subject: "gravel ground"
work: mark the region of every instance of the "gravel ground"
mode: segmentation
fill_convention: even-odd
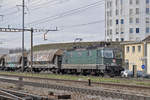
[[[78,93],[73,93],[65,91],[54,90],[50,89],[42,88],[38,88],[30,86],[25,86],[21,88],[23,89],[18,91],[24,92],[31,93],[29,94],[34,94],[42,96],[48,96],[49,91],[50,92],[54,92],[55,95],[64,94],[71,95],[71,99],[68,100],[122,100],[124,99],[119,99],[107,97],[95,96],[86,95]],[[2,88],[16,90],[16,85],[12,85],[14,84],[0,82],[0,88]],[[56,97],[51,97],[54,98]]]
[[[75,87],[86,88],[98,90],[102,90],[116,92],[114,91],[122,93],[139,94],[146,95],[150,96],[150,90],[146,89],[148,90],[131,89],[126,87],[127,88],[119,87],[114,87],[106,85],[107,86],[103,85],[96,85],[88,86],[88,83],[80,84],[82,83],[75,83],[65,82],[59,81],[43,80],[29,79],[25,78],[22,80],[30,82],[34,82],[50,84],[58,85],[69,86]],[[55,95],[62,94],[67,94],[71,95],[72,99],[69,100],[124,100],[122,99],[116,99],[108,97],[94,96],[86,95],[78,93],[73,93],[65,91],[54,90],[45,88],[40,88],[29,86],[24,86],[21,91],[30,93],[32,94],[44,96],[48,96],[48,94],[50,91],[54,92]],[[11,84],[7,83],[0,82],[0,88],[16,89],[16,85]]]
[[[43,96],[43,95],[47,96],[49,91],[53,91],[55,95],[62,94],[71,95],[71,98],[73,98],[69,100],[122,100],[124,99],[119,99],[106,97],[96,96],[85,95],[78,93],[73,93],[65,91],[62,91],[50,89],[36,88],[29,86],[25,86],[26,91],[34,91],[31,93],[36,94],[38,94]]]
[[[140,89],[136,89],[124,87],[121,87],[117,86],[119,87],[114,86],[114,87],[106,85],[100,85],[102,84],[97,85],[93,85],[89,87],[88,85],[88,81],[86,84],[81,83],[83,84],[77,83],[79,84],[75,83],[68,82],[64,82],[60,81],[62,82],[58,81],[60,82],[56,81],[46,80],[42,80],[28,79],[24,79],[24,81],[33,82],[44,83],[49,84],[53,84],[57,85],[55,84],[59,85],[68,86],[75,87],[86,88],[98,90],[113,91],[111,92],[117,91],[115,92],[125,93],[136,94],[150,96],[150,89],[145,89],[147,90],[143,89],[144,90]]]

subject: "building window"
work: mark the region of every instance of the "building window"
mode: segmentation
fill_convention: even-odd
[[[120,23],[119,22],[118,18],[116,21],[116,24]]]
[[[116,38],[116,41],[119,41],[119,38]]]
[[[146,33],[149,33],[150,32],[150,28],[148,27],[146,27]]]
[[[120,4],[122,5],[123,4],[123,0],[120,0]]]
[[[123,33],[124,35],[124,30],[122,26],[120,29],[122,35]]]
[[[149,18],[147,17],[146,19],[146,23],[149,23]]]
[[[116,15],[119,15],[119,11],[120,10],[116,9]]]
[[[139,18],[136,18],[136,23],[139,23]]]
[[[146,8],[146,14],[149,14],[150,10],[149,12],[149,8]]]
[[[129,18],[129,22],[130,24],[133,23],[133,18],[131,18],[133,17]]]
[[[139,33],[140,31],[140,29],[138,28],[136,28],[136,33]]]
[[[141,46],[138,46],[138,52],[141,52]]]
[[[118,6],[118,0],[116,0],[116,6]]]
[[[109,2],[107,2],[107,8],[109,8]]]
[[[149,4],[149,0],[146,0],[146,4]]]
[[[127,54],[130,50],[129,45],[126,49]]]
[[[120,10],[120,14],[122,15],[123,11],[122,7]]]
[[[130,28],[129,31],[129,33],[133,33],[133,28]]]
[[[109,30],[107,30],[107,34],[109,37]]]
[[[135,46],[132,46],[132,51],[134,54],[135,50]]]
[[[121,20],[121,24],[124,24],[124,20],[122,18]]]
[[[109,15],[109,11],[107,11],[107,17],[111,16]]]
[[[133,3],[133,1],[131,0],[129,0],[129,4],[132,5]]]
[[[112,11],[110,9],[110,14],[109,14],[111,18],[112,16]]]
[[[132,15],[133,13],[133,9],[129,9],[129,14]]]
[[[121,34],[124,34],[124,32],[121,32]]]
[[[110,7],[112,7],[112,1],[110,1]]]
[[[110,23],[108,22],[110,21],[107,21],[107,25],[108,27]]]
[[[122,43],[124,40],[124,38],[121,38]]]
[[[139,8],[136,8],[136,14],[139,14]]]
[[[110,26],[112,26],[112,20],[110,20]]]
[[[117,27],[116,30],[116,34],[119,34],[118,29]]]
[[[139,0],[136,0],[136,4],[138,5],[139,4]]]
[[[112,35],[112,29],[110,29],[110,35]]]

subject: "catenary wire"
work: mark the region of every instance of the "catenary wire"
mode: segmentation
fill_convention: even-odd
[[[96,2],[85,6],[74,9],[70,10],[60,14],[57,14],[53,16],[48,17],[34,21],[33,21],[29,23],[25,23],[29,25],[34,24],[38,24],[39,22],[39,24],[50,21],[51,20],[52,20],[64,17],[70,15],[77,13],[79,13],[81,11],[89,9],[89,8],[101,5],[102,5],[104,4],[100,4],[98,3],[102,3],[103,0]]]

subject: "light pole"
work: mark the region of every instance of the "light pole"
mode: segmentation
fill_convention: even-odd
[[[31,28],[31,73],[33,70],[33,28]]]

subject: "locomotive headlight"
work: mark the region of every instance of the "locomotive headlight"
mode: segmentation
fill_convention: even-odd
[[[113,63],[116,63],[116,59],[113,59]]]

